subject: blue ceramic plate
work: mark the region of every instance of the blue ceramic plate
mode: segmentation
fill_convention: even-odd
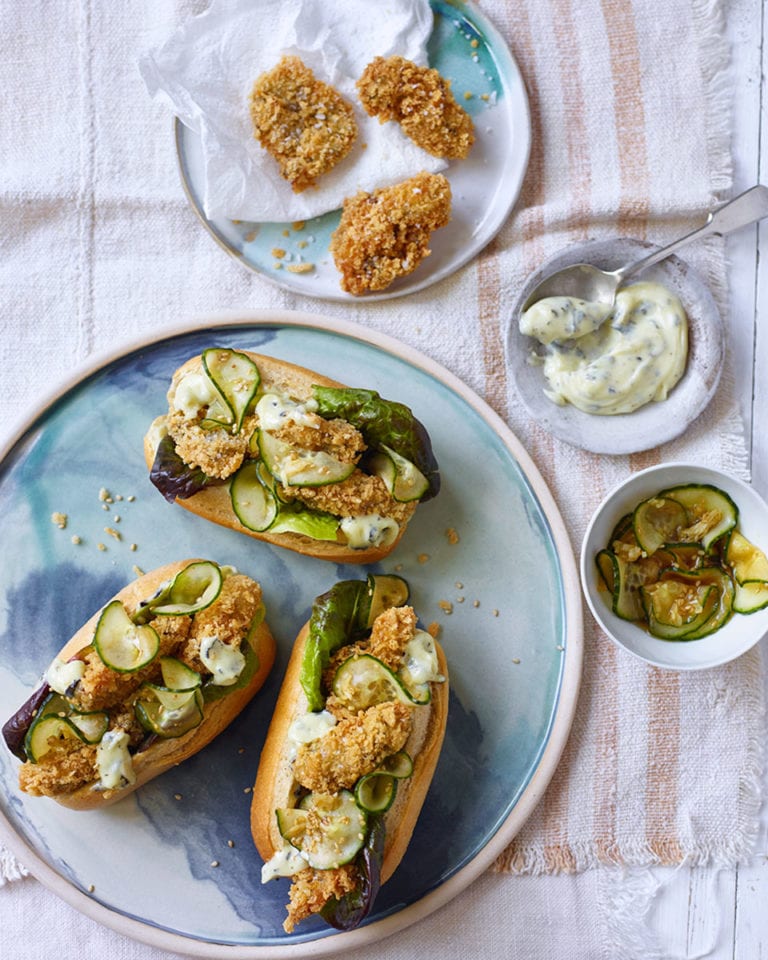
[[[366,300],[388,299],[418,291],[450,275],[480,252],[501,228],[519,195],[528,162],[531,136],[527,93],[518,67],[500,33],[474,4],[463,0],[431,0],[435,24],[428,46],[429,64],[450,80],[460,103],[474,119],[476,141],[467,159],[451,163],[445,173],[452,185],[452,223],[432,235],[431,256],[407,277],[402,278],[381,293],[365,295]],[[340,288],[338,274],[329,251],[330,236],[340,220],[340,210],[306,221],[298,231],[291,223],[258,223],[206,217],[203,205],[203,157],[200,137],[176,119],[174,131],[179,168],[185,192],[198,217],[220,246],[246,267],[285,288],[305,295],[332,300],[355,300]],[[314,265],[309,273],[290,273],[289,267],[302,261]],[[276,247],[287,251],[285,259],[277,261],[272,253]]]
[[[313,956],[369,942],[413,922],[449,900],[492,863],[528,816],[555,768],[570,727],[581,670],[581,604],[576,566],[557,508],[531,460],[499,418],[448,372],[389,338],[312,315],[262,311],[254,314],[210,318],[202,324],[104,359],[42,408],[0,460],[0,701],[8,714],[25,700],[64,641],[141,568],[197,555],[232,564],[261,581],[279,651],[275,672],[256,699],[212,745],[112,808],[78,813],[17,791],[17,761],[0,744],[0,834],[36,876],[84,913],[127,934],[166,949],[199,956],[221,956],[216,944],[229,944],[243,957]],[[251,349],[308,366],[350,385],[373,388],[410,405],[431,433],[444,484],[439,497],[419,508],[395,554],[375,569],[405,575],[423,622],[439,621],[452,679],[449,724],[439,767],[408,852],[364,928],[341,935],[312,920],[290,936],[281,931],[288,881],[260,885],[260,862],[249,835],[249,791],[291,643],[309,613],[312,599],[339,579],[365,575],[367,568],[329,564],[269,546],[202,520],[164,501],[147,479],[141,450],[143,433],[163,409],[171,374],[184,360],[212,344]],[[54,511],[68,515],[65,530],[51,520]]]

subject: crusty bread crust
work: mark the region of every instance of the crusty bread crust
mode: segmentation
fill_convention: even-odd
[[[249,683],[219,699],[205,704],[203,721],[186,735],[168,740],[158,739],[146,749],[134,755],[133,762],[136,781],[119,790],[98,791],[88,784],[68,794],[53,797],[57,802],[72,809],[83,810],[100,808],[117,802],[147,782],[201,750],[229,725],[263,685],[272,667],[275,657],[275,643],[267,623],[263,620],[252,636],[253,647],[258,659],[258,667]],[[118,592],[112,599],[118,599],[131,611],[140,601],[153,595],[157,588],[195,560],[188,559],[160,567],[142,576]],[[61,650],[59,658],[66,661],[91,642],[102,610],[98,610],[74,635]]]
[[[185,499],[177,499],[175,503],[191,512],[210,521],[262,541],[286,548],[307,556],[339,563],[357,564],[378,562],[393,551],[405,532],[408,522],[401,522],[397,537],[390,545],[353,550],[344,542],[319,541],[298,533],[276,533],[252,531],[243,525],[233,511],[227,485],[221,484],[211,486]],[[311,399],[313,385],[339,388],[345,385],[303,367],[267,356],[240,350],[255,362],[260,370],[262,387],[302,399]],[[172,397],[177,385],[184,375],[201,364],[201,355],[189,359],[174,373],[168,395]],[[151,470],[156,454],[156,431],[151,428],[144,437],[144,455],[147,468]],[[158,417],[153,426],[163,419]]]
[[[288,729],[294,718],[307,711],[307,703],[299,680],[304,651],[309,633],[309,624],[305,624],[295,642],[265,741],[253,790],[251,808],[251,831],[257,850],[264,861],[268,861],[283,845],[274,811],[279,808],[292,805],[294,782],[286,749]],[[429,707],[417,708],[417,717],[421,718],[405,748],[414,760],[413,775],[408,779],[399,783],[395,801],[384,817],[386,832],[381,877],[382,884],[392,875],[406,851],[437,764],[447,724],[449,696],[448,668],[442,647],[436,641],[439,669],[446,682],[432,684],[432,697]]]

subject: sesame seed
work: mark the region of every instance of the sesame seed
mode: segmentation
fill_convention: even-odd
[[[77,545],[81,544],[82,542],[81,537],[77,535],[72,535],[71,540],[72,544]]]
[[[60,529],[65,529],[67,524],[68,518],[67,514],[60,512],[56,511],[51,514],[51,522],[56,525]]]
[[[213,860],[210,865],[211,867],[216,868],[220,865],[218,860]]]
[[[174,796],[174,800],[175,799],[178,801],[182,799],[182,794],[178,793],[177,792]]]
[[[88,887],[88,891],[89,893],[93,893],[95,890],[95,886],[94,884],[90,884]]]
[[[234,848],[235,845],[233,839],[232,841],[231,839],[227,841],[227,844],[229,848]]]
[[[106,545],[103,543],[98,543],[96,548],[100,551],[105,552],[107,549]]]

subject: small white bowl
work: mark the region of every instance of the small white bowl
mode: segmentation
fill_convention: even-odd
[[[652,637],[636,623],[620,619],[611,611],[609,592],[600,589],[600,579],[595,560],[597,553],[608,545],[609,537],[617,522],[643,500],[668,487],[691,483],[709,484],[721,489],[731,497],[739,509],[738,529],[754,544],[768,553],[768,505],[750,485],[714,469],[683,463],[670,463],[649,468],[635,474],[612,490],[598,507],[586,531],[582,546],[580,568],[583,589],[591,612],[604,632],[617,644],[645,661],[660,667],[677,670],[694,670],[710,668],[731,661],[751,648],[768,632],[768,607],[749,615],[734,614],[721,629],[699,640],[672,642]]]

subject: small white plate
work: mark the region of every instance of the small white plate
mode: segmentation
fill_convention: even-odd
[[[466,161],[453,161],[445,172],[452,189],[452,222],[432,235],[430,256],[411,274],[394,282],[387,290],[357,298],[341,290],[340,277],[329,251],[330,236],[340,221],[340,209],[306,221],[298,230],[290,223],[258,223],[206,217],[202,202],[204,174],[201,138],[177,119],[174,130],[179,169],[186,195],[200,221],[219,245],[245,267],[284,288],[308,296],[337,301],[368,301],[390,299],[413,293],[446,278],[469,261],[491,241],[506,220],[520,192],[529,157],[531,134],[528,100],[521,73],[501,34],[473,3],[430,0],[434,15],[434,28],[428,44],[429,63],[451,81],[460,103],[474,119],[476,141]],[[302,262],[314,264],[309,273],[292,273],[288,268]],[[277,247],[287,252],[284,260],[277,260],[272,253]],[[463,99],[464,91],[472,92],[472,99]]]
[[[559,406],[544,395],[545,382],[541,367],[530,362],[532,353],[538,346],[534,340],[520,333],[518,323],[522,306],[533,289],[548,275],[571,264],[587,262],[603,269],[613,270],[645,256],[657,247],[646,242],[625,238],[578,243],[559,253],[546,262],[527,280],[514,304],[508,321],[507,360],[520,398],[530,416],[557,437],[573,445],[596,453],[620,455],[650,449],[676,437],[704,410],[716,391],[721,373],[724,350],[724,325],[717,306],[708,287],[696,271],[679,258],[672,256],[645,271],[639,279],[658,282],[676,294],[685,308],[689,323],[689,353],[685,373],[665,401],[650,403],[632,413],[606,416],[587,414],[570,405]]]
[[[683,484],[709,484],[726,492],[739,508],[738,530],[754,544],[764,550],[768,550],[768,506],[749,484],[714,469],[683,463],[670,463],[652,467],[634,474],[611,491],[596,510],[583,540],[580,568],[583,589],[591,612],[604,632],[620,647],[656,666],[677,670],[694,670],[710,668],[729,662],[749,650],[768,632],[768,607],[749,615],[734,614],[721,629],[706,637],[688,642],[671,642],[653,637],[634,622],[621,619],[611,611],[609,592],[600,588],[600,579],[595,559],[598,552],[607,546],[612,532],[619,520],[644,500],[664,489]]]

